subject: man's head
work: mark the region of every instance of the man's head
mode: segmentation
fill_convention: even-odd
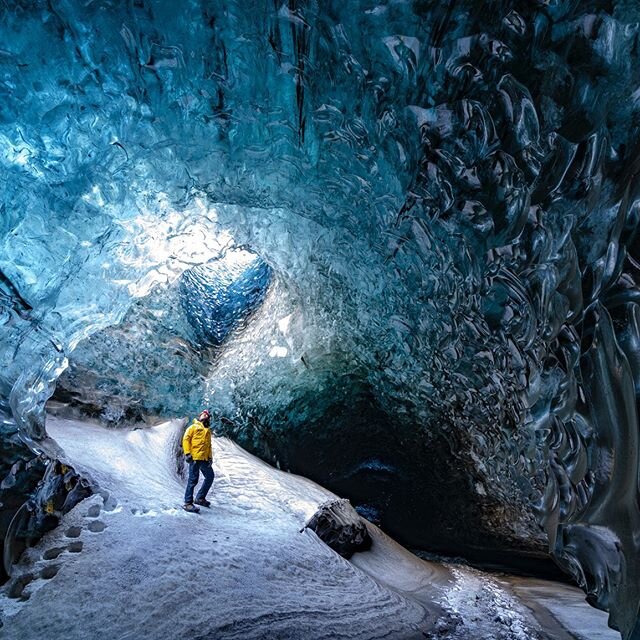
[[[211,418],[209,410],[204,409],[200,414],[199,413],[198,419],[205,427],[209,427],[210,425],[210,418]]]

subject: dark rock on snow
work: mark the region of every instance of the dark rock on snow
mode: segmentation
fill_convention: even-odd
[[[338,499],[323,503],[307,523],[303,529],[308,528],[312,530],[332,549],[345,558],[350,558],[354,552],[370,550],[372,542],[364,520],[357,513],[348,500],[344,499]]]

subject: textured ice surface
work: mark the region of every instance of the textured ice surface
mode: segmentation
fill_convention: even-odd
[[[270,268],[260,257],[246,250],[229,249],[217,260],[191,268],[183,273],[180,282],[180,300],[188,320],[194,329],[199,343],[215,345],[221,345],[233,329],[264,301],[270,281]]]
[[[638,222],[638,5],[626,1],[492,2],[490,10],[476,2],[181,2],[68,2],[7,2],[0,15],[0,164],[2,175],[0,234],[0,396],[5,442],[44,434],[44,403],[71,357],[73,387],[91,395],[98,408],[114,416],[134,405],[142,413],[185,414],[202,401],[211,402],[232,436],[283,466],[356,482],[373,512],[385,513],[415,538],[428,541],[431,528],[452,539],[481,528],[516,546],[536,537],[535,517],[542,521],[553,553],[629,638],[636,623],[640,596],[637,395],[640,390],[637,228]],[[245,328],[221,350],[195,347],[178,291],[181,274],[221,257],[230,244],[254,249],[273,270],[273,285]],[[432,525],[423,515],[438,499],[441,511]]]

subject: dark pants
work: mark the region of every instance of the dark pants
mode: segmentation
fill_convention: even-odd
[[[193,493],[199,479],[199,473],[201,472],[204,478],[204,482],[197,494],[196,498],[200,500],[205,499],[208,492],[211,487],[214,480],[214,472],[211,463],[205,460],[197,460],[189,464],[189,474],[187,486],[185,494],[185,504],[189,504],[193,502]]]

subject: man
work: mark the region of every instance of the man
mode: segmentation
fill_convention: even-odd
[[[210,502],[206,500],[206,496],[214,480],[214,472],[212,466],[212,452],[210,422],[211,418],[209,411],[204,409],[189,427],[183,436],[182,445],[186,460],[189,464],[189,474],[185,497],[184,509],[189,512],[198,513],[199,509],[194,504],[210,508]],[[197,494],[195,501],[193,499],[193,492],[198,482],[200,472],[204,478],[204,482]]]

